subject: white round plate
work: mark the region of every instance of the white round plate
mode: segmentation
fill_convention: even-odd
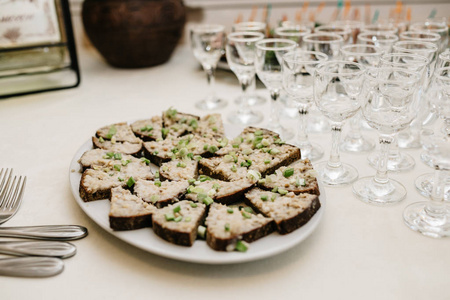
[[[145,228],[136,230],[124,231],[113,231],[109,225],[109,215],[110,204],[109,200],[100,200],[89,202],[85,202],[80,198],[79,191],[79,185],[81,177],[81,168],[78,161],[82,154],[86,151],[92,149],[92,142],[89,140],[81,146],[75,154],[71,162],[69,173],[71,187],[74,198],[83,211],[96,223],[107,232],[132,245],[154,254],[173,259],[190,262],[209,264],[225,264],[247,262],[273,256],[289,249],[300,243],[308,237],[316,228],[320,222],[323,216],[326,204],[326,196],[322,185],[319,181],[321,207],[308,223],[293,232],[286,235],[281,235],[275,232],[263,238],[251,243],[246,253],[238,252],[220,252],[212,250],[203,240],[196,240],[192,247],[179,246],[168,242],[155,235],[151,228]],[[231,126],[226,124],[226,135],[234,137],[238,135],[241,131],[239,127]]]

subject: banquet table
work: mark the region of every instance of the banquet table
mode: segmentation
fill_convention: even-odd
[[[206,94],[206,78],[186,43],[180,43],[167,64],[144,69],[117,69],[107,65],[92,47],[88,47],[82,37],[80,24],[75,20],[79,58],[83,82],[78,88],[0,100],[0,167],[14,168],[14,173],[26,175],[28,179],[22,206],[16,216],[2,226],[57,224],[76,224],[86,226],[90,232],[86,238],[73,242],[79,249],[74,257],[65,260],[65,270],[59,275],[43,279],[0,277],[0,299],[244,299],[450,299],[450,238],[436,239],[426,237],[405,227],[401,214],[408,204],[426,200],[415,190],[414,181],[417,176],[433,171],[419,160],[420,149],[403,150],[414,157],[416,164],[411,171],[389,174],[405,186],[408,193],[406,199],[396,205],[381,207],[367,204],[354,197],[350,186],[339,188],[323,188],[327,200],[322,219],[315,231],[301,243],[281,253],[258,260],[232,264],[214,265],[185,262],[150,253],[128,244],[105,231],[88,217],[79,206],[72,194],[69,181],[70,163],[75,153],[100,127],[117,122],[144,119],[173,107],[180,111],[205,116],[205,111],[197,110],[193,104]],[[228,100],[228,106],[219,112],[225,117],[238,107],[232,101],[241,93],[235,74],[219,69],[216,82],[217,94]],[[357,167],[360,177],[374,175],[375,171],[367,162],[367,154],[341,153],[341,160]],[[311,140],[324,146],[326,160],[330,152],[331,138],[330,132],[310,135]],[[266,118],[259,126],[264,126],[269,114],[269,100],[263,106],[254,107],[263,112]],[[268,91],[259,83],[256,93],[269,99]],[[283,117],[282,121],[286,126],[295,127],[295,118]],[[365,130],[364,134],[375,140],[377,135],[375,131]]]

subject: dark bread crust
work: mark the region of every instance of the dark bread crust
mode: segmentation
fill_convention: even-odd
[[[291,164],[296,161],[301,159],[301,153],[300,148],[297,147],[289,144],[285,144],[288,146],[292,146],[290,147],[294,148],[294,152],[289,156],[278,164],[271,167],[262,172],[261,173],[261,174],[263,177],[270,174],[274,173],[277,169],[283,166],[287,166]]]
[[[245,197],[245,193],[252,189],[254,185],[252,185],[248,187],[237,192],[233,194],[230,194],[224,195],[220,197],[214,197],[214,202],[215,202],[227,205],[242,201]]]
[[[230,181],[228,177],[223,174],[219,172],[216,172],[215,168],[207,164],[208,161],[204,159],[201,159],[199,162],[199,171],[198,169],[199,174],[209,176],[209,177],[224,181]]]
[[[296,194],[297,195],[302,193],[306,193],[313,194],[319,196],[320,194],[320,192],[317,180],[316,180],[308,187],[304,187],[302,188],[300,187],[296,189],[294,189],[283,187],[285,189],[290,192],[292,192]],[[268,187],[263,184],[259,184],[258,187],[264,190],[265,190],[269,191],[273,189],[272,187]]]
[[[218,238],[211,234],[207,228],[206,243],[213,249],[217,251],[227,251],[227,246],[235,243],[239,240],[243,240],[250,243],[264,237],[268,235],[274,231],[274,222],[272,221],[264,225],[251,231],[244,234],[240,238],[234,237],[228,239],[224,239]]]
[[[292,232],[299,228],[308,222],[320,208],[321,204],[318,196],[316,196],[309,207],[307,209],[291,218],[283,220],[279,222],[274,221],[275,227],[277,231],[281,234],[287,234]],[[251,207],[256,213],[260,213],[263,215],[268,216],[264,212],[260,211],[251,201],[245,198],[244,203]]]
[[[162,164],[171,160],[171,158],[168,158],[166,159],[159,156],[155,155],[148,150],[145,146],[145,143],[142,149],[143,149],[143,153],[144,157],[148,159],[154,164],[160,167]]]
[[[109,216],[109,220],[110,226],[113,230],[120,231],[129,230],[133,230],[152,226],[152,214],[148,214],[146,215],[137,216],[129,217],[119,217]]]
[[[93,193],[88,192],[87,188],[83,185],[84,179],[85,175],[86,177],[86,172],[83,172],[80,182],[79,191],[81,199],[85,202],[87,202],[104,199],[110,199],[111,197],[111,189],[104,190],[100,190]]]
[[[206,214],[206,209],[198,220],[192,231],[188,233],[186,232],[181,232],[165,228],[162,225],[155,221],[152,222],[154,233],[163,239],[167,241],[178,245],[191,247],[196,239],[198,226],[202,223],[204,218]]]

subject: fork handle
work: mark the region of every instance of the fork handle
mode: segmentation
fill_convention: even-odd
[[[62,272],[64,268],[64,264],[62,260],[58,258],[48,257],[21,257],[15,258],[0,259],[0,275],[8,276],[25,277],[47,277],[56,275]]]
[[[4,237],[27,238],[31,239],[54,240],[65,241],[81,239],[89,234],[86,227],[75,225],[45,225],[43,226],[33,226],[11,227],[0,227],[0,237]]]
[[[67,258],[72,256],[76,254],[76,247],[72,244],[67,242],[53,241],[0,241],[0,253],[5,254],[21,256],[42,256],[63,258]]]

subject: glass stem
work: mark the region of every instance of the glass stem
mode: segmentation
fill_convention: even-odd
[[[308,138],[307,129],[307,120],[309,111],[307,105],[303,105],[301,104],[298,108],[299,116],[298,123],[298,127],[297,140],[298,144],[302,146],[303,145],[307,146],[310,145]]]
[[[207,101],[210,102],[214,102],[216,101],[215,88],[215,76],[216,68],[214,67],[212,67],[205,70],[207,76],[208,88],[208,92]]]
[[[241,87],[242,91],[242,102],[241,100],[240,106],[238,110],[238,114],[244,115],[249,113],[250,112],[248,100],[248,94],[249,88],[251,85],[252,80],[251,78],[249,79],[242,79],[240,82]]]
[[[393,141],[394,140],[392,136],[388,135],[383,135],[379,137],[380,149],[380,158],[379,156],[377,171],[374,178],[374,181],[381,184],[385,184],[389,182],[388,175],[388,171],[387,166],[389,150],[390,146]]]
[[[342,164],[340,160],[339,147],[341,133],[342,127],[342,123],[334,123],[331,125],[332,135],[332,145],[331,149],[330,158],[328,162],[328,166],[334,168],[342,167],[341,166]]]
[[[270,91],[271,101],[271,113],[269,121],[269,124],[273,124],[274,126],[278,126],[279,124],[279,117],[278,104],[278,100],[280,96],[280,90],[276,89]]]
[[[397,134],[395,134],[391,136],[390,149],[388,155],[391,159],[396,160],[400,158],[400,153],[398,145],[397,136]]]
[[[353,139],[361,139],[362,137],[362,136],[360,128],[360,122],[361,118],[360,116],[360,112],[358,112],[354,117],[350,119],[350,129],[348,135],[349,136]]]
[[[426,213],[433,218],[438,219],[445,217],[446,209],[444,202],[444,196],[446,180],[446,171],[442,170],[436,166],[435,168],[433,189],[431,195],[431,201],[428,202],[425,208]]]

